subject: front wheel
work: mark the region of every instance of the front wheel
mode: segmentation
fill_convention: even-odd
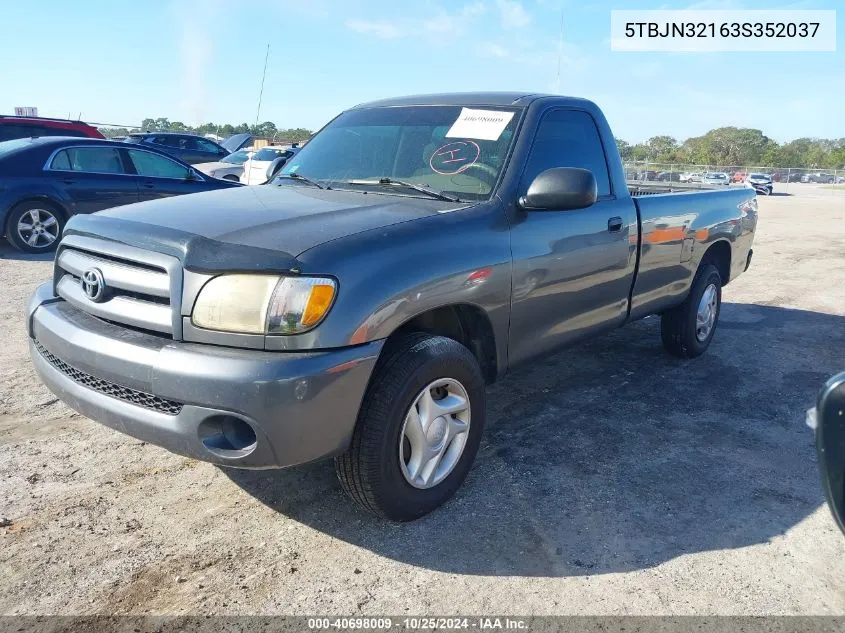
[[[362,507],[379,516],[394,521],[414,520],[434,510],[452,497],[467,475],[478,449],[485,420],[485,387],[481,370],[473,354],[457,341],[444,337],[415,333],[387,343],[364,398],[349,450],[335,460],[336,473],[344,490]]]
[[[699,269],[687,299],[680,305],[664,313],[661,318],[661,336],[664,347],[671,354],[679,358],[694,358],[704,353],[711,343],[720,314],[722,281],[716,266],[704,262]]]

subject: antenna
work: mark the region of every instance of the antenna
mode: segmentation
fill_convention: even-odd
[[[564,14],[563,7],[561,7],[560,33],[559,37],[558,58],[557,71],[556,88],[556,92],[560,94],[561,63],[563,51],[563,40],[564,18]]]
[[[263,91],[264,83],[266,75],[267,65],[269,56],[270,44],[268,43],[265,57],[265,61],[258,101],[255,123],[256,127],[259,119],[261,103],[263,95]]]

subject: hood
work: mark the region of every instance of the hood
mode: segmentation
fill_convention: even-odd
[[[240,134],[236,134],[228,138],[220,144],[222,147],[231,153],[235,152],[249,144],[254,138],[253,134],[244,133]]]
[[[465,204],[399,196],[320,190],[303,185],[284,184],[241,187],[174,197],[123,206],[90,215],[76,215],[68,223],[64,233],[98,236],[146,249],[178,256],[186,268],[199,271],[240,270],[288,270],[296,266],[296,256],[319,244],[361,232],[421,218],[469,205]]]

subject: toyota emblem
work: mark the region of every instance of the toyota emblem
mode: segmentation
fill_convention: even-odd
[[[106,288],[104,279],[101,271],[96,268],[92,268],[85,271],[82,276],[81,281],[83,291],[88,298],[94,302],[102,301],[104,297]]]

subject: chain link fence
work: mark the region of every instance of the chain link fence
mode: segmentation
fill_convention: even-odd
[[[725,174],[730,184],[742,184],[748,174],[764,174],[771,177],[774,183],[782,183],[787,191],[790,185],[810,184],[845,185],[845,170],[817,169],[795,167],[779,168],[741,165],[696,165],[626,161],[624,165],[626,178],[629,182],[648,183],[684,183],[692,187],[696,185],[705,186],[705,177],[710,174]]]

